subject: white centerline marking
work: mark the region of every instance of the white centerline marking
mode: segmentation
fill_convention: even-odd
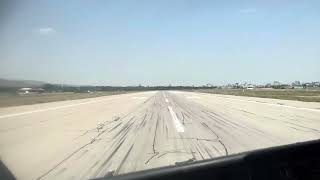
[[[173,122],[178,133],[179,132],[184,132],[184,127],[181,123],[179,119],[177,117],[171,106],[168,106],[169,111],[172,117]]]
[[[168,104],[169,100],[166,98],[165,99],[165,100]]]
[[[119,99],[117,98],[113,98],[111,99],[95,100],[93,100],[85,102],[74,104],[61,106],[49,108],[36,110],[32,111],[28,111],[20,113],[17,113],[5,115],[0,116],[0,119],[5,118],[7,118],[17,116],[25,115],[35,113],[48,111],[52,110],[56,110],[70,107],[81,105],[88,104],[110,100]]]

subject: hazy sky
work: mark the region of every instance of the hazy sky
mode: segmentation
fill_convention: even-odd
[[[242,82],[266,83],[276,80],[284,82],[290,82],[294,80],[309,81],[320,81],[320,1],[294,0],[283,1],[279,0],[253,1],[216,1],[212,0],[204,1],[161,0],[155,1],[147,0],[143,1],[99,0],[73,0],[31,1],[1,0],[0,7],[0,78],[40,80],[55,83],[98,85],[165,85],[169,84],[178,85],[196,85],[210,83],[216,84]]]

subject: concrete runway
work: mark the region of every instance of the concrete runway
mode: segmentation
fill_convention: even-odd
[[[320,138],[320,103],[312,103],[282,100],[242,97],[173,91],[157,91],[118,95],[86,99],[4,108],[0,108],[0,157],[18,179],[84,179],[124,173],[157,167],[172,165],[180,162],[202,160],[262,148],[298,142]]]

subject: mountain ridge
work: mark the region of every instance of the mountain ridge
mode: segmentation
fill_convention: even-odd
[[[15,80],[0,78],[0,87],[13,87],[17,88],[24,87],[40,87],[44,85],[45,84],[47,84],[47,82],[32,80]]]

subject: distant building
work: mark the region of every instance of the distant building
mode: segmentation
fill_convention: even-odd
[[[314,87],[320,87],[320,82],[314,82],[312,83]]]
[[[304,83],[301,85],[305,88],[310,87],[315,87],[313,88],[320,87],[320,82],[313,82],[311,83]]]
[[[228,84],[222,88],[226,89],[233,89],[233,85],[231,84]]]
[[[258,89],[266,88],[266,85],[256,85],[255,88],[260,88]]]
[[[294,81],[292,84],[292,86],[301,86],[301,85],[300,81]]]
[[[267,83],[265,86],[265,88],[271,88],[272,87],[271,83]]]
[[[273,86],[280,86],[282,84],[278,81],[274,81],[273,84]]]
[[[301,81],[295,81],[291,84],[293,89],[303,89],[303,87],[301,83],[299,82]]]
[[[20,95],[27,94],[39,94],[44,92],[44,89],[40,88],[22,88],[18,89],[18,94],[22,94]]]
[[[305,83],[301,85],[305,88],[309,87],[313,87],[312,83]]]
[[[248,90],[253,89],[255,88],[255,85],[251,84],[247,84],[246,89],[250,89]]]
[[[301,86],[292,86],[293,89],[303,89],[304,87],[300,85]]]
[[[215,85],[209,83],[205,85],[207,86],[205,87],[215,87]]]

